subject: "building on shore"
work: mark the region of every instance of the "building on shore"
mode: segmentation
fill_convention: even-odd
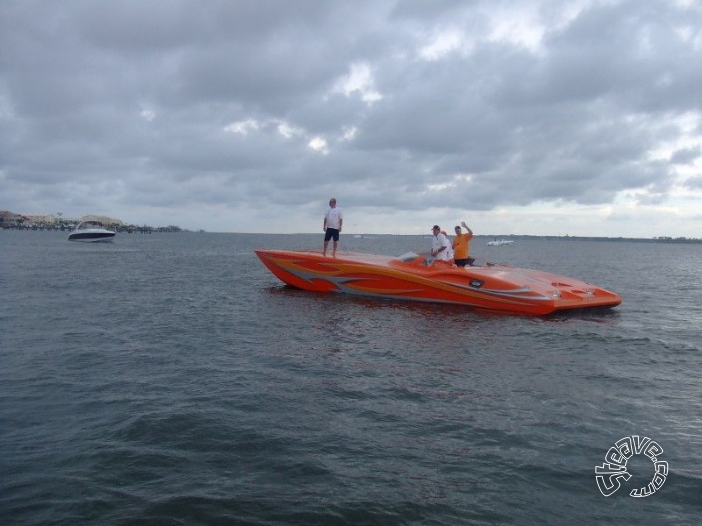
[[[50,214],[46,215],[34,214],[18,214],[8,211],[0,211],[0,229],[31,230],[53,230],[68,231],[72,230],[82,221],[98,221],[108,228],[118,232],[135,233],[170,232],[179,232],[183,231],[180,227],[171,225],[164,227],[155,227],[147,225],[141,225],[127,224],[121,220],[102,215],[89,214],[77,219],[63,217],[60,213],[56,215]]]
[[[0,228],[4,229],[13,228],[17,228],[21,225],[31,222],[29,216],[14,213],[14,212],[0,210]]]

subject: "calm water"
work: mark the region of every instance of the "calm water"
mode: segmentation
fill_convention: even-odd
[[[69,244],[61,232],[0,232],[0,524],[250,524],[254,525],[377,524],[698,524],[702,508],[702,246],[525,239],[510,247],[486,247],[486,238],[475,238],[472,247],[478,258],[549,270],[619,291],[625,303],[608,313],[532,318],[487,314],[454,307],[375,301],[286,289],[257,261],[253,248],[320,248],[322,235],[119,234],[112,245]],[[647,498],[631,498],[628,493],[653,479],[654,465],[640,454],[627,465],[633,477],[609,498],[599,492],[594,471],[617,440],[634,434],[658,441],[670,469],[663,488]],[[358,239],[342,236],[344,249],[393,254],[426,249],[430,240],[406,235]]]

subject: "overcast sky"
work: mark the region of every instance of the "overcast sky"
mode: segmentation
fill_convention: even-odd
[[[61,212],[66,218],[98,213],[134,223],[222,232],[322,233],[323,214],[332,195],[345,213],[345,233],[427,234],[435,222],[448,230],[462,219],[478,234],[702,237],[702,0],[550,0],[383,0],[357,1],[305,0],[59,0],[1,0],[0,5],[0,209],[29,214]]]

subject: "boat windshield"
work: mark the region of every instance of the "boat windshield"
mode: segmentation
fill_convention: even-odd
[[[103,228],[103,227],[102,223],[95,221],[83,221],[77,225],[76,229],[86,229]]]
[[[415,260],[420,256],[414,252],[408,252],[397,257],[396,260],[407,263],[411,262]]]

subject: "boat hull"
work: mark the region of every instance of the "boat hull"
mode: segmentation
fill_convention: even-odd
[[[115,232],[80,232],[82,233],[73,234],[69,235],[68,241],[83,242],[112,242],[115,236]]]
[[[423,256],[410,254],[396,258],[387,256],[353,253],[337,253],[337,257],[324,257],[320,251],[255,250],[257,256],[276,277],[288,285],[305,290],[319,292],[335,292],[369,297],[464,305],[470,307],[515,314],[545,315],[562,310],[617,306],[623,301],[618,294],[575,279],[537,270],[516,268],[499,265],[490,265],[482,267],[456,267],[443,262],[435,262],[429,265]]]

